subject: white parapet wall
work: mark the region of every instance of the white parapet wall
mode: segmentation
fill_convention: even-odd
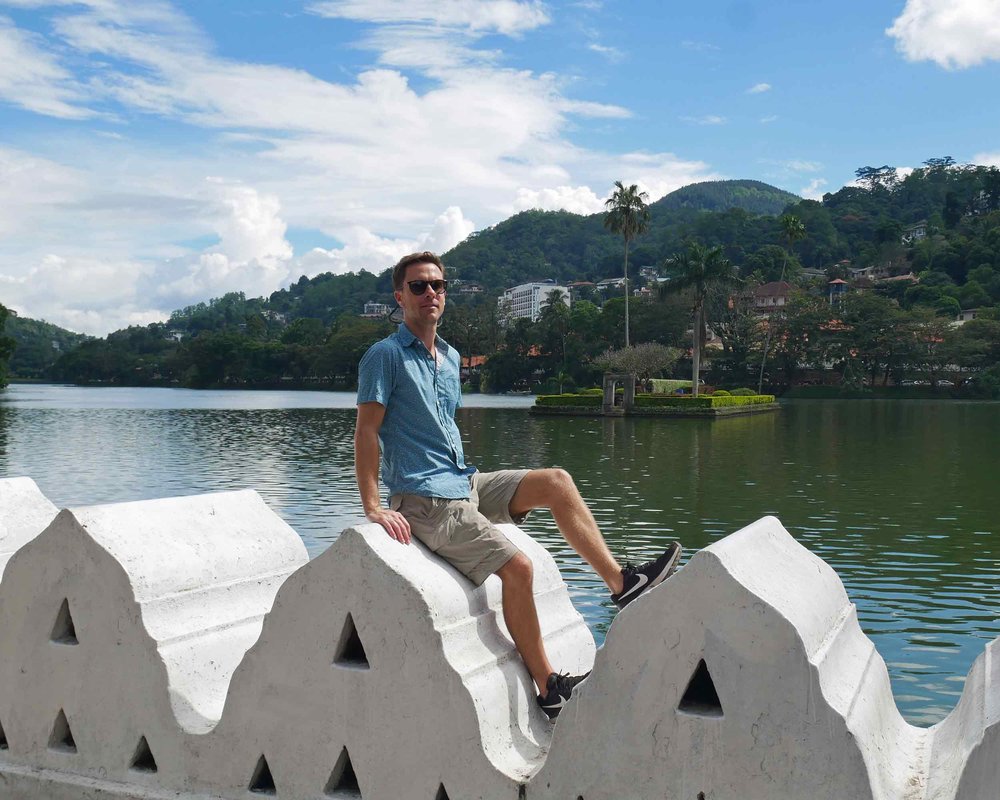
[[[58,510],[42,493],[32,479],[25,477],[0,479],[0,579],[4,573],[6,564],[12,555],[36,536],[52,521]]]
[[[561,671],[591,673],[553,726],[534,704],[534,689],[504,626],[496,577],[477,588],[419,544],[401,545],[374,524],[349,528],[321,555],[309,562],[299,537],[251,491],[68,509],[58,513],[27,478],[0,482],[0,542],[16,542],[0,583],[0,800],[203,800],[207,798],[366,798],[370,800],[665,800],[855,800],[996,800],[1000,783],[1000,639],[974,663],[959,705],[945,721],[927,730],[908,725],[895,707],[884,663],[860,626],[836,572],[794,540],[774,518],[766,518],[700,551],[679,573],[635,602],[615,619],[599,652],[550,555],[514,525],[502,528],[535,564],[535,596],[550,657]]]

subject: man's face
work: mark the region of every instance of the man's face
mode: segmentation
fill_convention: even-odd
[[[394,292],[395,299],[404,312],[404,320],[419,325],[438,323],[445,308],[445,294],[437,294],[428,286],[422,295],[415,295],[408,286],[408,282],[417,280],[430,281],[444,278],[441,269],[433,263],[419,263],[409,265],[406,270],[402,290]]]

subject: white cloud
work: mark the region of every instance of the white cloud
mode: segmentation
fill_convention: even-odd
[[[907,0],[904,10],[885,33],[896,39],[896,48],[910,61],[930,60],[945,68],[966,68],[991,60],[1000,59],[1000,0]]]
[[[697,117],[695,116],[684,116],[680,118],[686,122],[702,125],[722,125],[727,123],[726,117],[714,114],[710,114]]]
[[[518,189],[514,205],[516,211],[535,209],[550,211],[555,210],[563,210],[582,215],[587,215],[599,212],[604,209],[604,201],[600,198],[587,186],[558,186],[554,188],[545,188],[538,190],[523,188]]]
[[[764,93],[769,91],[773,88],[770,84],[763,82],[756,84],[745,91],[748,94],[757,94]]]
[[[0,273],[0,285],[3,289],[6,304],[23,314],[42,319],[79,332],[100,334],[132,324],[145,324],[165,318],[162,312],[143,308],[139,299],[139,285],[154,272],[151,266],[132,260],[102,260],[61,256],[50,254],[31,264],[27,272],[19,276]]]
[[[792,159],[781,163],[785,168],[794,172],[817,172],[823,169],[823,165],[818,162],[801,159]]]
[[[82,97],[71,74],[59,65],[57,59],[43,49],[43,43],[39,37],[17,28],[10,19],[0,16],[0,99],[37,113],[68,119],[81,119],[93,116],[93,112],[81,104]]]
[[[759,120],[761,124],[769,124],[779,119],[778,115],[770,115],[763,117]]]
[[[1000,167],[1000,151],[996,152],[982,152],[973,156],[972,163],[979,165],[986,166]]]
[[[66,105],[104,115],[100,129],[50,133],[29,152],[0,148],[0,280],[11,286],[18,311],[93,332],[105,332],[129,321],[166,316],[172,309],[234,290],[267,294],[302,273],[388,268],[401,255],[421,248],[444,252],[472,232],[474,223],[493,224],[522,206],[566,207],[586,213],[601,209],[598,195],[618,179],[640,184],[654,198],[688,183],[717,177],[706,164],[669,154],[598,152],[574,145],[569,137],[579,118],[624,119],[629,110],[568,93],[579,85],[560,75],[511,68],[505,55],[479,47],[483,37],[525,32],[544,23],[541,3],[493,3],[486,23],[466,18],[479,3],[338,3],[339,16],[395,19],[366,31],[362,46],[376,48],[377,66],[331,80],[282,65],[252,63],[221,57],[198,30],[169,4],[144,0],[16,0],[21,7],[43,7],[54,35],[29,34],[7,26],[53,69],[40,86]],[[91,268],[122,288],[104,299],[76,290],[74,281],[51,280],[43,293],[25,289],[28,274],[47,281],[60,270],[77,274]],[[320,231],[341,243],[340,247],[293,253],[297,231]],[[184,147],[156,144],[146,133],[146,117],[180,129]],[[445,41],[451,48],[432,57],[420,44]],[[38,108],[39,114],[60,115],[65,110],[57,105]],[[316,16],[316,26],[335,24]]]
[[[382,237],[361,226],[355,226],[342,232],[338,238],[344,243],[342,247],[329,249],[315,248],[297,260],[293,266],[293,274],[304,274],[311,277],[324,272],[337,274],[364,269],[373,272],[379,272],[393,264],[408,253],[428,250],[438,253],[442,253],[452,248],[474,231],[474,224],[465,218],[460,208],[450,207],[437,217],[430,231],[411,239]]]
[[[613,63],[618,63],[624,59],[624,53],[618,48],[610,46],[602,45],[598,43],[592,43],[588,45],[588,49],[603,56]]]
[[[329,0],[312,4],[308,10],[320,15],[374,23],[419,23],[440,26],[465,28],[472,31],[495,32],[508,35],[513,35],[547,24],[550,18],[541,2],[519,2],[515,0]]]
[[[691,162],[682,160],[670,153],[631,153],[622,157],[616,167],[619,172],[617,176],[627,185],[634,183],[649,195],[649,202],[654,202],[670,192],[692,183],[722,179],[724,176],[710,170],[709,165],[703,162]]]
[[[817,178],[810,181],[808,185],[799,190],[799,194],[807,199],[816,200],[821,200],[824,193],[824,188],[828,183],[827,179]]]

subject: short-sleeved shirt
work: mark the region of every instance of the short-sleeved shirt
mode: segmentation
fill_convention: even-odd
[[[470,496],[469,478],[477,469],[466,465],[460,434],[454,419],[455,411],[461,404],[460,360],[458,352],[440,337],[436,338],[437,361],[404,323],[395,333],[373,345],[365,354],[359,365],[358,404],[375,401],[386,408],[379,436],[382,453],[382,479],[391,495],[406,494],[453,499],[464,499]]]

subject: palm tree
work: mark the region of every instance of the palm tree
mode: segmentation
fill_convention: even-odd
[[[738,281],[730,261],[725,257],[721,246],[709,248],[697,243],[689,243],[687,250],[667,260],[666,265],[672,274],[670,280],[660,286],[661,297],[674,292],[691,290],[693,319],[692,337],[693,343],[692,392],[696,397],[699,392],[699,374],[702,339],[705,326],[703,315],[705,301],[709,291],[713,286],[734,284]]]
[[[625,244],[624,265],[625,295],[625,346],[629,347],[629,313],[628,254],[630,241],[647,229],[649,220],[649,212],[646,202],[648,195],[635,184],[625,187],[621,181],[615,181],[615,190],[605,204],[607,210],[603,222],[605,227],[614,233],[622,236]]]
[[[779,282],[784,280],[789,258],[795,241],[806,236],[805,227],[799,218],[790,214],[784,214],[779,220],[786,247],[782,270],[780,275]],[[758,386],[758,395],[762,392],[763,377],[769,349],[769,345],[772,331],[772,326],[769,320],[761,362]]]

